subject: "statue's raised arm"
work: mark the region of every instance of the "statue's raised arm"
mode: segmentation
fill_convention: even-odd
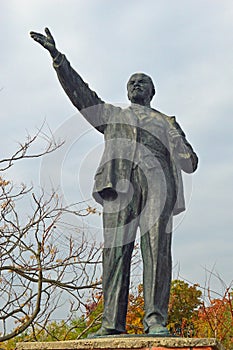
[[[63,54],[57,50],[54,38],[48,28],[45,28],[45,33],[46,35],[32,31],[30,33],[31,37],[37,42],[47,49],[53,59],[53,66],[55,69],[59,80],[64,90],[73,104],[94,127],[98,130],[102,132],[106,121],[105,119],[106,115],[104,112],[104,103],[96,93],[89,88],[88,84],[84,82],[80,75],[73,69],[64,54]]]

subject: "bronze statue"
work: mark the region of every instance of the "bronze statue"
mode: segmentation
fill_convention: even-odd
[[[103,205],[104,248],[103,253],[103,279],[104,309],[101,328],[94,336],[101,336],[112,335],[125,333],[130,274],[131,259],[137,228],[140,228],[142,257],[143,261],[143,282],[145,311],[144,324],[145,334],[157,336],[168,336],[169,332],[166,327],[172,268],[171,251],[172,217],[185,209],[181,170],[191,174],[196,170],[198,162],[197,156],[188,142],[184,133],[176,121],[175,117],[170,117],[150,107],[151,100],[155,93],[154,85],[150,77],[142,73],[133,74],[130,78],[127,85],[128,95],[131,105],[127,108],[120,108],[104,102],[89,87],[72,67],[64,55],[56,49],[55,42],[49,30],[45,28],[45,35],[39,33],[31,32],[31,37],[49,51],[53,59],[53,65],[57,73],[58,78],[64,90],[73,104],[92,125],[100,132],[104,134],[105,142],[105,147],[103,155],[95,176],[95,183],[93,193],[95,200]]]

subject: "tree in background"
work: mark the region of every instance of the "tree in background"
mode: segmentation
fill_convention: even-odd
[[[203,293],[198,289],[198,285],[191,285],[181,280],[173,280],[172,283],[170,297],[169,305],[168,322],[168,328],[173,335],[184,337],[190,337],[195,336],[195,324],[198,318],[198,309],[202,304],[201,298]]]
[[[143,285],[139,284],[137,288],[137,293],[135,294],[131,292],[129,295],[129,300],[127,316],[126,321],[126,327],[127,333],[132,334],[142,334],[144,333],[144,329],[142,321],[143,321],[144,313],[144,308],[143,289]]]
[[[36,340],[42,329],[45,333],[46,327],[51,328],[50,322],[53,314],[65,303],[63,307],[64,323],[69,322],[74,313],[82,307],[85,308],[83,300],[87,298],[87,291],[98,287],[100,283],[98,267],[101,259],[101,247],[93,242],[89,244],[83,232],[69,224],[73,216],[84,216],[94,211],[90,208],[80,210],[77,205],[63,205],[59,195],[54,191],[49,195],[42,190],[38,191],[23,184],[19,186],[15,185],[5,178],[5,173],[16,161],[41,157],[56,150],[63,143],[56,143],[52,136],[47,136],[42,128],[32,137],[28,137],[25,143],[19,145],[18,150],[10,157],[0,160],[0,341],[5,341],[18,335],[30,328],[30,332]],[[41,136],[46,141],[45,150],[41,152],[30,153],[32,148]]]
[[[215,337],[222,342],[226,350],[231,350],[233,342],[232,330],[233,328],[233,311],[232,294],[230,291],[228,296],[221,299],[211,299],[210,305],[206,306],[202,299],[203,296],[197,285],[192,285],[180,280],[176,280],[172,282],[172,287],[169,308],[169,322],[168,326],[170,331],[180,336],[193,337]],[[38,327],[36,330],[36,338],[31,327],[23,334],[1,345],[2,349],[13,350],[17,342],[34,340],[43,341],[53,341],[78,339],[87,337],[89,333],[95,332],[101,325],[101,319],[103,307],[103,302],[102,293],[95,290],[92,295],[87,301],[86,306],[86,313],[81,316],[75,316],[68,322],[63,321],[55,322],[55,321],[48,323],[47,327]],[[136,293],[130,293],[127,320],[127,334],[139,334],[143,333],[143,327],[142,323],[144,310],[143,309],[143,304],[142,285],[140,284],[137,289]]]
[[[226,288],[225,292],[222,298],[213,299],[208,292],[208,299],[207,303],[203,303],[198,312],[198,319],[196,322],[196,336],[201,337],[212,337],[216,338],[224,345],[226,349],[233,349],[233,297],[232,288]]]

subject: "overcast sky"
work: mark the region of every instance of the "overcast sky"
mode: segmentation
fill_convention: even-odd
[[[56,155],[58,171],[57,177],[67,201],[77,201],[90,198],[95,170],[101,155],[102,136],[88,125],[77,112],[59,85],[49,54],[29,37],[29,30],[42,32],[47,25],[54,35],[58,49],[66,55],[72,65],[105,102],[127,104],[126,83],[132,73],[141,71],[150,75],[154,81],[157,93],[151,105],[169,115],[175,115],[200,158],[199,169],[195,174],[186,178],[186,196],[189,203],[186,214],[176,220],[173,244],[173,264],[179,267],[180,274],[188,280],[203,284],[206,278],[205,269],[214,270],[228,285],[232,281],[233,245],[232,225],[233,221],[233,165],[232,161],[233,139],[233,100],[232,96],[233,74],[233,4],[231,0],[146,0],[142,1],[80,0],[20,0],[2,0],[0,4],[1,44],[1,73],[0,77],[1,99],[1,156],[11,153],[17,146],[16,142],[25,140],[26,130],[31,133],[46,120],[53,133],[66,139],[66,147]],[[10,175],[17,182],[32,181],[36,187],[48,176],[40,162],[28,162],[14,168]],[[100,217],[96,227],[96,233],[101,226]],[[175,268],[174,277],[178,274]]]

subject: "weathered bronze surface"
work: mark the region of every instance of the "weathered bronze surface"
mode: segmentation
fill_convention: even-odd
[[[145,333],[150,335],[169,336],[166,326],[172,267],[171,251],[172,217],[185,209],[181,170],[191,174],[197,169],[198,158],[187,140],[183,131],[174,117],[170,117],[150,107],[151,100],[155,93],[155,87],[150,77],[142,73],[133,74],[130,78],[127,85],[128,95],[131,105],[127,108],[122,108],[106,103],[93,91],[89,87],[72,67],[66,57],[56,49],[55,42],[49,30],[45,28],[45,35],[39,33],[31,32],[31,37],[49,51],[53,59],[53,65],[57,73],[58,78],[64,90],[73,104],[92,125],[100,132],[104,134],[105,142],[105,149],[99,166],[96,173],[93,194],[95,200],[103,205],[103,220],[105,245],[103,251],[103,276],[104,310],[101,329],[94,336],[114,335],[124,333],[127,309],[129,287],[131,259],[137,228],[140,228],[143,265],[143,280],[145,311],[144,323]]]

